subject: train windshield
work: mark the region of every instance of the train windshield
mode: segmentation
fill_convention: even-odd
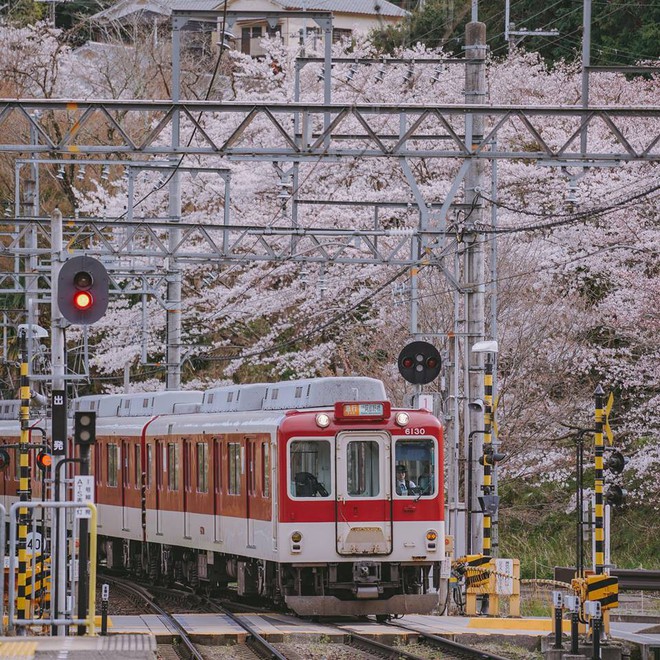
[[[395,481],[397,495],[412,496],[430,496],[435,494],[436,488],[434,472],[435,458],[435,442],[430,439],[401,439],[396,441],[395,448],[396,474]]]
[[[291,497],[328,497],[332,494],[331,465],[331,451],[330,442],[326,440],[294,440],[289,445],[290,491]]]
[[[372,440],[366,441],[362,440],[347,442],[347,491],[350,496],[365,497],[374,497],[379,495],[380,489],[379,477],[380,471],[379,457],[380,449],[378,442]]]

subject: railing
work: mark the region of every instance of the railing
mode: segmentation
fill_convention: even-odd
[[[93,503],[67,502],[34,502],[17,502],[12,505],[10,511],[9,566],[8,595],[8,622],[10,628],[15,626],[40,625],[64,626],[75,625],[86,626],[88,635],[95,635],[96,562],[97,550],[97,509]],[[50,575],[50,558],[45,557],[44,547],[33,547],[28,565],[23,576],[17,576],[18,546],[17,533],[19,510],[51,510],[51,516],[58,510],[86,508],[92,512],[89,527],[89,574],[87,619],[74,618],[76,585],[78,570],[86,571],[88,566],[81,566],[76,570],[77,557],[72,555],[70,564],[64,561],[57,571],[68,571],[68,579],[64,580],[66,592],[72,595],[65,612],[57,612],[52,597],[50,607],[43,607],[38,613],[32,605],[36,594],[41,593],[51,597],[50,589],[54,583],[54,576]],[[17,577],[21,578],[20,584],[25,584],[25,593],[18,596],[30,603],[29,615],[21,618],[17,616]],[[72,547],[79,547],[79,524],[73,524]],[[5,509],[0,505],[0,538],[3,542]],[[37,539],[37,533],[33,528],[32,538]]]

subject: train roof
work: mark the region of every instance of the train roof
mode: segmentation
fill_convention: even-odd
[[[167,391],[159,392],[85,396],[73,400],[72,412],[85,411],[95,411],[98,417],[129,417],[198,412],[207,413],[261,411],[332,407],[336,401],[380,401],[388,400],[383,383],[379,380],[366,377],[328,377],[296,380],[267,384],[232,385],[209,389],[205,392],[193,391]]]

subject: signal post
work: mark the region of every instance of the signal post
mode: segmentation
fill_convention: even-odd
[[[106,269],[100,261],[85,255],[66,260],[63,246],[62,214],[57,208],[52,215],[51,224],[52,248],[51,252],[52,274],[51,282],[52,356],[52,429],[53,475],[61,474],[61,463],[67,459],[67,415],[66,352],[64,332],[67,322],[78,325],[89,325],[99,320],[106,313],[109,297],[109,279]],[[62,506],[53,512],[51,536],[53,547],[52,555],[54,580],[54,619],[63,620],[66,608],[67,587],[66,576],[68,554],[67,550],[66,509]],[[58,486],[52,489],[52,501],[64,503],[67,499],[66,479],[56,480]],[[53,625],[52,633],[62,637],[68,632],[65,625]],[[87,566],[81,566],[81,575]]]

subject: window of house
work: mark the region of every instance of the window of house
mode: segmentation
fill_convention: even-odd
[[[119,463],[119,446],[110,442],[107,446],[107,459],[106,463],[108,472],[107,477],[107,482],[109,487],[115,487],[118,485]]]
[[[204,441],[196,444],[197,475],[197,491],[201,493],[208,493],[208,445]]]
[[[172,491],[178,490],[179,455],[177,443],[168,443],[167,450],[167,462],[168,484],[168,489]]]
[[[332,38],[333,43],[337,43],[345,39],[350,39],[352,36],[352,30],[348,29],[334,28],[333,27]]]
[[[331,469],[331,452],[329,440],[292,440],[289,446],[289,491],[292,497],[329,497],[332,492]]]
[[[228,487],[228,494],[238,495],[241,491],[241,476],[242,472],[241,465],[241,447],[240,443],[229,443],[228,448],[228,468],[229,472]]]

